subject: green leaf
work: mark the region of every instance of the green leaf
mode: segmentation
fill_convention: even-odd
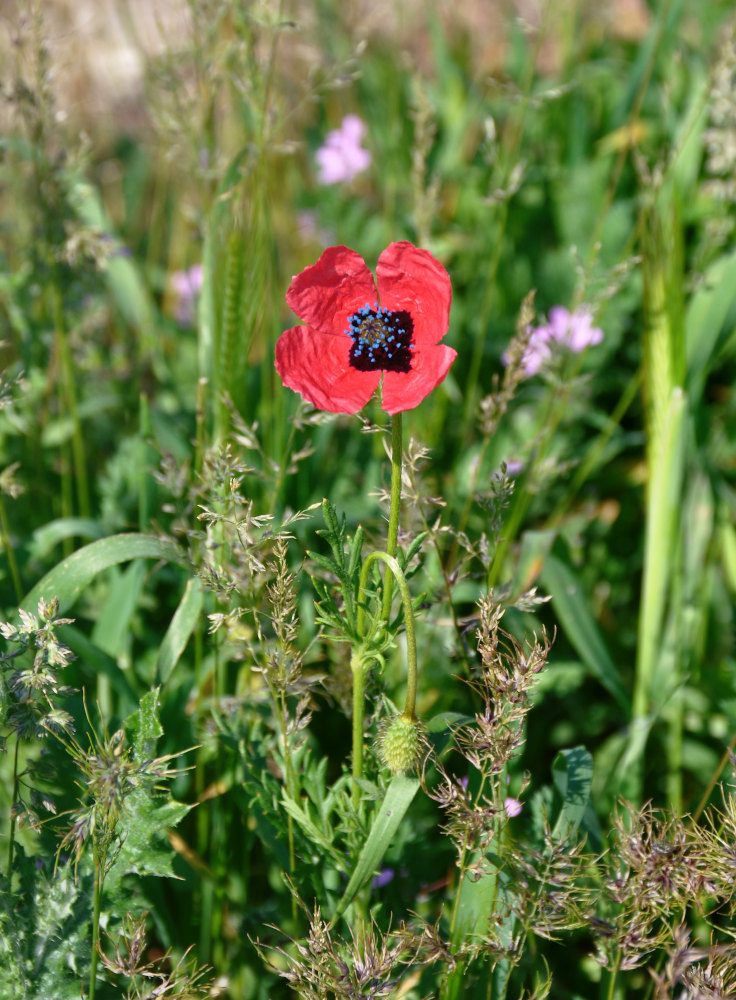
[[[385,854],[419,787],[419,780],[405,775],[397,775],[391,780],[382,804],[373,822],[370,832],[358,859],[355,868],[333,917],[333,922],[341,916],[363,886],[372,878]]]
[[[109,593],[97,619],[91,637],[94,644],[117,660],[126,648],[131,620],[139,601],[146,578],[146,563],[137,559],[129,565],[123,573],[112,567],[109,575],[112,577]]]
[[[156,668],[156,676],[162,685],[168,680],[177,664],[199,620],[203,603],[202,587],[198,578],[191,578],[187,583],[184,593],[165,635],[160,648]]]
[[[159,721],[158,712],[160,689],[156,688],[143,695],[138,710],[125,721],[125,730],[133,736],[133,753],[135,760],[141,763],[151,759],[155,755],[156,745],[163,733],[163,729]]]
[[[141,533],[126,533],[111,536],[91,543],[69,556],[55,567],[26,595],[20,606],[25,610],[36,613],[40,597],[50,600],[55,596],[59,598],[60,611],[65,611],[73,605],[83,591],[99,573],[114,565],[138,558],[150,558],[185,565],[180,551],[174,543],[168,540]]]
[[[114,886],[124,874],[133,873],[166,877],[176,877],[171,864],[175,853],[166,840],[167,833],[183,819],[192,807],[174,800],[169,794],[156,791],[147,784],[143,784],[126,797],[118,828],[121,840],[121,847],[107,880]],[[160,689],[156,688],[143,696],[137,712],[126,720],[125,729],[133,737],[133,757],[141,765],[155,756],[157,742],[163,734],[158,714]]]
[[[552,833],[553,837],[558,840],[566,839],[576,832],[579,828],[590,799],[593,774],[593,763],[592,756],[584,746],[559,751],[552,764],[552,775],[554,783],[563,800],[561,810]]]
[[[32,535],[29,547],[29,560],[41,560],[60,542],[71,537],[77,537],[89,539],[98,539],[104,535],[104,528],[99,522],[89,518],[69,517],[54,520],[35,530]]]
[[[576,574],[552,554],[547,560],[539,577],[542,587],[552,596],[552,605],[567,637],[589,670],[615,698],[627,717],[630,713],[629,698],[621,682],[615,665],[609,654],[594,618],[584,597],[581,584]]]

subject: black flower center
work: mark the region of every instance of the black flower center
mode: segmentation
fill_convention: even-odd
[[[352,340],[349,358],[351,366],[358,371],[370,371],[381,370],[406,373],[412,369],[413,333],[413,323],[410,313],[404,310],[392,311],[381,307],[375,302],[372,308],[367,302],[363,307],[349,316],[347,334]]]

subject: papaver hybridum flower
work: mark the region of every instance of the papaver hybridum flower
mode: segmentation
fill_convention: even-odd
[[[315,154],[319,172],[318,179],[320,183],[326,185],[350,181],[359,173],[366,169],[371,164],[371,153],[359,145],[367,129],[364,123],[357,115],[348,115],[343,118],[340,128],[329,132],[323,145]]]
[[[364,407],[382,380],[382,406],[391,414],[414,408],[445,378],[457,354],[452,348],[440,343],[448,329],[451,294],[450,278],[442,265],[429,253],[406,242],[395,242],[379,255],[375,279],[359,254],[343,246],[327,248],[317,262],[294,277],[286,296],[287,303],[306,324],[284,331],[276,346],[276,367],[285,385],[299,393],[317,408],[333,412],[354,413]]]

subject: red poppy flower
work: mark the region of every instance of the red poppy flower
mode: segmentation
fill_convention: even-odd
[[[357,413],[368,401],[382,380],[382,407],[391,414],[414,408],[445,378],[457,352],[440,342],[448,330],[451,295],[450,279],[445,269],[431,254],[406,242],[393,243],[379,255],[375,279],[359,254],[343,246],[327,248],[316,263],[295,276],[285,298],[289,306],[307,324],[286,330],[277,341],[275,364],[284,384],[297,392],[319,409],[337,412]]]

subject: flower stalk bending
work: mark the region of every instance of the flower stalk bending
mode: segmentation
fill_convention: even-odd
[[[418,673],[414,614],[410,591],[403,571],[395,556],[379,550],[370,554],[363,564],[360,577],[356,629],[359,636],[366,636],[366,607],[364,599],[370,570],[376,560],[386,564],[386,579],[388,585],[389,571],[397,585],[402,599],[404,614],[407,645],[407,689],[404,709],[400,718],[412,724],[416,723],[416,702]],[[376,659],[378,655],[370,650],[368,641],[354,650],[351,662],[353,677],[353,759],[352,763],[353,785],[353,797],[356,804],[360,797],[359,780],[362,776],[363,755],[364,684],[367,667],[371,659]]]

